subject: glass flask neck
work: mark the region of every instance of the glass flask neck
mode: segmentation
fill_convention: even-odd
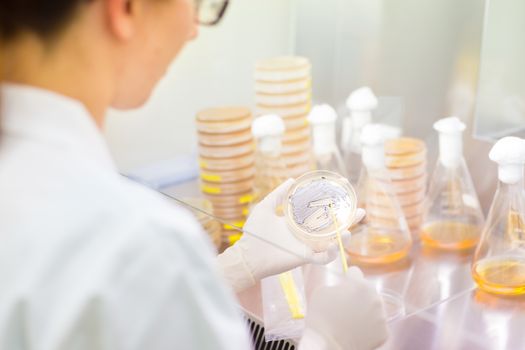
[[[261,137],[258,141],[257,145],[258,149],[258,153],[266,157],[271,157],[275,158],[280,156],[282,152],[282,139],[281,135],[276,135],[270,136]]]
[[[351,115],[353,126],[355,129],[359,129],[372,122],[372,114],[370,110],[351,110]]]
[[[498,183],[498,190],[499,194],[507,196],[518,195],[524,193],[524,186],[525,182],[522,176],[518,181],[519,182],[513,183],[511,184],[500,181]]]
[[[362,154],[362,161],[368,171],[369,172],[373,172],[385,169],[385,157],[384,144],[382,143],[377,145],[367,145],[363,147]]]
[[[314,151],[316,155],[326,155],[332,153],[335,148],[336,150],[336,136],[335,123],[325,123],[321,124],[313,125],[312,131]]]
[[[439,133],[439,157],[440,163],[444,166],[448,168],[454,168],[458,167],[461,163],[463,158],[463,146],[462,133]]]

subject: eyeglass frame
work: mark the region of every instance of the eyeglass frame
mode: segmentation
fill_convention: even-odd
[[[213,21],[207,22],[203,22],[199,20],[198,15],[200,8],[201,4],[207,0],[195,0],[195,7],[197,15],[197,20],[200,25],[209,26],[213,26],[218,24],[222,19],[227,9],[229,4],[229,0],[222,0],[222,7],[219,12],[218,12],[216,17]]]

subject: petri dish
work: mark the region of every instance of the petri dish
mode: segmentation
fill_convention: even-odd
[[[299,116],[305,116],[309,113],[311,106],[310,102],[306,102],[308,103],[303,103],[294,105],[284,106],[277,106],[256,105],[257,115],[270,114],[276,114],[284,118],[293,118]]]
[[[326,249],[327,245],[337,238],[337,233],[347,230],[353,221],[355,215],[357,202],[355,191],[347,179],[335,173],[327,171],[311,171],[298,178],[289,191],[284,206],[284,211],[288,225],[294,234],[313,249],[319,251]]]
[[[251,112],[248,108],[240,106],[231,106],[229,107],[219,107],[209,108],[202,110],[198,112],[196,117],[198,122],[208,123],[219,122],[232,121],[234,122],[241,119],[250,118],[251,116]]]
[[[425,198],[426,190],[427,189],[424,188],[408,193],[397,194],[396,199],[400,206],[412,205],[420,202]],[[371,193],[368,197],[370,198],[373,205],[380,205],[386,201],[388,203],[390,202],[390,198],[382,191],[376,191],[378,192],[371,191]]]
[[[421,175],[415,178],[403,180],[394,180],[390,182],[391,187],[396,194],[400,194],[413,192],[422,189],[426,188],[427,178],[426,174]]]
[[[253,141],[249,141],[249,142],[241,144],[228,146],[206,146],[199,143],[199,154],[201,157],[214,158],[235,158],[255,151],[255,144]]]
[[[284,94],[267,94],[257,93],[255,97],[256,103],[261,105],[272,106],[284,106],[297,104],[306,103],[310,100],[311,94],[309,90],[305,90],[303,91]]]
[[[246,217],[249,213],[249,205],[245,204],[246,205],[241,205],[235,204],[234,206],[222,207],[215,207],[213,210],[214,215],[220,218],[227,219],[231,219],[241,217]]]
[[[207,123],[197,122],[197,131],[204,133],[230,133],[244,130],[245,129],[251,127],[252,121],[252,117],[248,117],[233,121]]]
[[[206,157],[201,155],[199,159],[199,165],[201,169],[221,171],[225,171],[238,169],[245,168],[254,164],[255,160],[255,156],[253,150],[251,152],[237,157],[225,158],[214,158]]]
[[[300,79],[309,78],[311,73],[311,66],[307,58],[296,56],[281,56],[263,60],[256,63],[254,77],[256,81],[271,82],[283,82],[296,80]]]
[[[311,78],[304,78],[298,80],[282,82],[272,82],[256,81],[255,85],[255,89],[256,93],[271,94],[277,94],[297,92],[311,89]]]
[[[197,129],[199,132],[211,134],[222,133],[229,133],[241,131],[251,127],[252,117],[250,110],[244,107],[218,107],[216,108],[211,108],[203,110],[197,113],[196,121]]]
[[[311,140],[309,135],[305,138],[297,141],[285,143],[283,141],[282,148],[282,153],[286,155],[291,154],[296,154],[302,152],[309,152],[311,148]]]
[[[291,167],[297,165],[309,165],[312,161],[312,154],[309,152],[302,151],[294,153],[284,154],[283,153],[283,157],[285,164],[286,162],[287,167]]]
[[[301,115],[303,116],[297,116],[286,118],[282,118],[283,122],[284,122],[286,131],[285,134],[291,132],[293,132],[298,129],[304,129],[304,128],[309,126],[308,120],[306,115]]]
[[[421,163],[410,167],[400,168],[394,168],[388,169],[389,178],[393,181],[402,180],[406,180],[416,178],[426,174],[427,170],[427,165],[426,161]]]
[[[426,146],[423,140],[412,138],[397,138],[395,139],[390,139],[385,142],[385,153],[387,157],[392,156],[404,156],[422,153],[426,151]]]
[[[200,174],[200,178],[204,181],[214,183],[227,183],[239,181],[255,177],[255,168],[252,163],[249,167],[231,170],[222,171],[212,170],[201,170]]]
[[[206,146],[227,146],[249,142],[253,140],[253,136],[250,129],[248,128],[237,132],[227,133],[211,134],[199,132],[198,137],[199,143]]]
[[[417,216],[422,216],[425,210],[425,202],[424,200],[420,202],[412,205],[410,205],[402,206],[402,210],[404,214],[407,218],[409,218]]]
[[[206,194],[206,198],[212,203],[214,211],[220,208],[225,208],[234,207],[251,203],[253,199],[253,193],[251,189],[245,192],[232,195],[218,195]]]
[[[287,143],[297,141],[305,138],[310,137],[310,128],[308,124],[306,124],[302,127],[297,129],[289,130],[283,135],[282,142]]]
[[[385,155],[385,163],[388,168],[402,168],[411,167],[426,161],[426,157],[427,155],[425,149],[424,151],[416,153],[400,155]]]
[[[232,195],[237,194],[244,193],[253,189],[254,178],[244,180],[240,181],[231,183],[212,183],[204,181],[201,181],[201,191],[206,194],[217,195],[223,194],[226,195]]]

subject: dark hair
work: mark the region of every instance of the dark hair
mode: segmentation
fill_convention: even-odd
[[[0,39],[10,40],[22,31],[29,31],[34,33],[43,38],[48,38],[57,33],[61,28],[67,24],[81,3],[86,3],[91,0],[0,0]]]

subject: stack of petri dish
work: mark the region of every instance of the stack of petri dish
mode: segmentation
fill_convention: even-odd
[[[201,191],[207,200],[211,202],[213,209],[213,214],[227,224],[223,225],[223,239],[225,243],[232,244],[241,236],[238,228],[242,228],[248,212],[248,207],[253,197],[253,185],[255,172],[254,161],[254,142],[251,130],[251,126],[253,118],[250,110],[244,107],[220,107],[210,108],[199,112],[196,117],[199,145]]]
[[[392,186],[401,207],[404,213],[409,228],[413,235],[417,234],[421,228],[424,211],[427,182],[427,151],[425,143],[421,140],[413,138],[398,138],[385,141],[385,146],[386,164],[390,177]]]
[[[311,107],[311,66],[307,58],[294,56],[282,56],[259,61],[255,68],[255,94],[257,115],[276,114],[283,118],[286,129],[283,139],[283,149],[284,159],[292,177],[297,177],[311,170],[313,166],[313,162],[310,133],[307,117]]]

